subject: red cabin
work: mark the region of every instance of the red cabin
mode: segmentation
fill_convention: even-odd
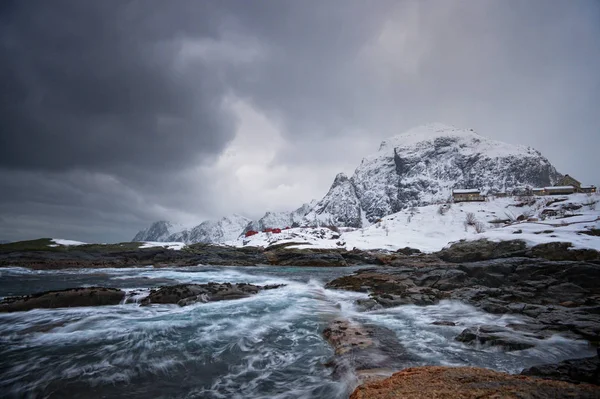
[[[248,237],[258,234],[258,232],[253,230],[250,230],[245,233],[245,237]]]
[[[272,229],[272,233],[276,234],[281,233],[282,230],[279,228],[274,228],[276,229]]]

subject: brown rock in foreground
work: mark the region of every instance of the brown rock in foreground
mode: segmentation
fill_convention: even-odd
[[[467,367],[454,368],[450,367],[427,366],[405,369],[384,380],[372,382],[360,386],[351,394],[350,399],[390,399],[394,398],[411,399],[438,399],[517,398],[522,399],[533,398],[537,399],[550,398],[600,398],[600,389],[596,386],[585,384],[575,384],[559,381],[553,381],[517,375],[512,375],[479,368]]]

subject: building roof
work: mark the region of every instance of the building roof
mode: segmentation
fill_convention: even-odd
[[[568,179],[569,180],[571,180],[575,182],[579,185],[581,184],[578,180],[568,174],[565,174],[559,181],[559,183],[564,181]]]
[[[455,189],[454,191],[453,189],[453,194],[479,194],[481,190],[477,189]]]
[[[591,185],[585,185],[587,186],[582,186],[579,188],[586,189],[596,188],[596,186],[592,185]]]
[[[575,190],[575,187],[573,186],[567,185],[569,186],[557,186],[545,187],[544,189],[549,191],[556,190]]]

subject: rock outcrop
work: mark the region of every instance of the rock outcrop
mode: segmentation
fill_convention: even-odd
[[[284,285],[274,285],[260,286],[244,283],[231,284],[233,283],[208,283],[206,284],[185,284],[170,286],[165,286],[153,291],[145,298],[141,302],[142,307],[152,304],[177,304],[180,306],[185,306],[200,302],[202,303],[245,298],[258,293],[258,291],[279,288]]]
[[[370,293],[370,299],[359,301],[363,308],[387,307],[405,304],[425,305],[435,303],[442,299],[455,299],[471,304],[489,313],[502,314],[510,313],[524,315],[526,323],[507,327],[525,339],[529,335],[542,337],[551,332],[587,339],[594,342],[600,342],[600,265],[581,261],[553,261],[525,258],[508,258],[477,262],[456,264],[435,263],[429,264],[425,263],[403,266],[361,270],[349,276],[340,277],[328,283],[327,287]],[[497,339],[481,334],[466,342],[492,343],[501,341],[496,335],[501,334],[505,340],[509,331],[486,331]],[[507,347],[517,348],[512,343]],[[485,328],[479,333],[486,333]]]
[[[326,365],[332,368],[334,377],[340,378],[346,375],[353,374],[358,378],[359,383],[390,376],[394,371],[414,364],[416,360],[402,345],[391,330],[380,326],[370,325],[364,325],[345,319],[335,319],[323,330],[323,336],[334,348],[335,355]]]
[[[554,242],[539,244],[530,248],[528,248],[524,240],[491,241],[484,239],[470,241],[461,241],[452,243],[434,255],[445,261],[453,263],[470,262],[495,259],[518,257],[523,257],[538,258],[556,261],[596,261],[600,260],[600,252],[592,249],[574,249],[572,243],[566,242]]]
[[[535,376],[548,379],[559,380],[575,383],[584,383],[600,385],[600,356],[595,356],[586,358],[566,360],[560,363],[539,365],[523,370],[521,375]]]
[[[338,267],[369,264],[376,265],[383,264],[387,255],[376,251],[370,251],[335,249],[289,249],[283,245],[270,247],[265,249],[257,247],[236,247],[206,244],[192,244],[179,251],[162,247],[140,248],[138,242],[106,245],[83,245],[71,248],[50,247],[46,245],[30,248],[0,248],[0,266],[18,266],[39,269],[126,267],[154,265],[155,267],[172,266],[183,266],[203,264],[222,266],[244,266],[265,265],[331,267]],[[395,254],[394,258],[405,258],[400,254]]]
[[[119,289],[99,287],[87,287],[85,288],[77,288],[55,291],[49,291],[26,296],[6,298],[0,302],[0,312],[5,312],[26,311],[38,308],[52,308],[75,307],[94,306],[117,305],[125,298],[125,292]]]
[[[524,376],[507,374],[486,369],[469,367],[449,367],[428,366],[405,369],[386,379],[367,383],[355,389],[349,399],[393,399],[397,398],[408,399],[468,399],[491,398],[537,399],[574,398],[598,398],[600,394],[597,386],[586,384],[573,384],[561,381],[553,381]]]

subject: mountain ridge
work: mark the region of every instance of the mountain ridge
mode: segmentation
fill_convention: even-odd
[[[477,188],[487,192],[500,192],[519,187],[552,185],[562,176],[540,152],[530,147],[510,144],[488,138],[479,134],[472,129],[461,129],[438,122],[416,127],[382,141],[377,151],[365,157],[350,177],[343,173],[337,174],[329,190],[321,200],[305,204],[292,212],[267,212],[259,220],[251,220],[238,215],[216,221],[206,221],[193,228],[176,231],[177,227],[166,221],[154,222],[149,229],[138,232],[133,241],[160,241],[207,242],[217,243],[228,241],[225,237],[238,237],[249,230],[261,231],[267,228],[282,228],[296,226],[332,226],[361,228],[366,227],[386,216],[408,208],[422,206],[447,201],[453,189],[464,188]]]

